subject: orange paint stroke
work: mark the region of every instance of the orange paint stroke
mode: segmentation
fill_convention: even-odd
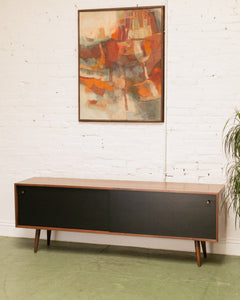
[[[116,30],[112,33],[111,38],[117,40],[118,38],[118,30]]]
[[[138,87],[144,85],[148,80],[146,80],[144,81],[133,85]]]
[[[98,102],[95,100],[88,100],[89,104],[92,104],[94,105]]]
[[[139,95],[145,98],[152,97],[153,95],[151,92],[149,88],[143,86],[139,86],[138,89]]]
[[[151,48],[151,44],[148,40],[144,40],[144,47],[147,55],[149,56],[152,52]]]
[[[113,91],[114,89],[114,87],[112,86],[107,82],[102,81],[101,79],[91,78],[84,77],[80,77],[80,83],[85,84],[88,88],[92,90],[95,86],[96,87],[103,90]]]
[[[152,73],[149,79],[154,83],[160,95],[161,95],[162,88],[161,81],[161,74],[162,72],[160,68],[155,68]]]
[[[103,70],[98,69],[100,68],[99,65],[96,64],[92,67],[81,64],[80,63],[80,68],[85,70],[89,70],[90,71],[99,73],[103,74]]]
[[[99,102],[95,100],[88,100],[88,102],[89,104],[101,107],[105,108],[107,105],[101,102]]]
[[[99,45],[101,55],[100,62],[100,63],[101,68],[105,63],[106,59],[105,61],[105,56],[102,46],[101,42]]]

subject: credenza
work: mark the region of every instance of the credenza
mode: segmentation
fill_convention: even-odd
[[[190,240],[194,241],[198,267],[201,266],[201,247],[205,258],[207,256],[206,249],[206,242],[218,242],[218,215],[220,198],[224,190],[224,185],[210,184],[174,183],[138,181],[107,180],[75,179],[65,178],[34,177],[15,184],[15,205],[16,227],[36,229],[34,251],[37,253],[41,229],[47,230],[47,244],[50,245],[51,230],[77,231],[93,233],[119,234],[172,238]]]

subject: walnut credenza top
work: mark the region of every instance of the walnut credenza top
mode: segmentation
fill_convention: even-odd
[[[61,187],[82,188],[88,188],[112,190],[122,190],[143,191],[164,192],[188,193],[205,194],[211,194],[216,195],[220,193],[224,190],[224,185],[220,184],[211,184],[189,183],[158,182],[146,181],[138,181],[116,180],[108,180],[88,179],[66,178],[39,177],[33,177],[22,181],[15,184],[17,185],[32,186]]]

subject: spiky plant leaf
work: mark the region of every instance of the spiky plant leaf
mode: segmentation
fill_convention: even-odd
[[[235,111],[234,118],[227,121],[224,127],[223,131],[225,134],[223,141],[223,144],[226,156],[229,161],[226,168],[227,183],[226,187],[225,198],[224,203],[228,203],[227,204],[228,211],[232,206],[235,212],[235,226],[237,221],[240,217],[240,111],[236,109]]]
[[[240,159],[240,112],[236,109],[235,114],[233,120],[229,119],[226,123],[224,127],[224,133],[226,132],[224,139],[224,149],[227,157],[236,158]]]

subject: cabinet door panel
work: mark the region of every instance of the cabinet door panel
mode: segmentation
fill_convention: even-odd
[[[110,231],[128,233],[139,234],[193,238],[216,239],[216,199],[215,195],[192,194],[170,193],[124,191],[112,191],[110,199]]]
[[[102,190],[67,188],[41,187],[22,187],[18,187],[18,219],[19,225],[40,226],[49,227],[78,229],[95,230],[108,230],[108,219],[107,215],[108,211],[108,191]]]

